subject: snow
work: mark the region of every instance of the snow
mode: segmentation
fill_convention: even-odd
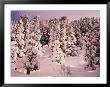
[[[97,67],[96,70],[92,71],[91,72],[91,67],[88,67],[86,71],[84,68],[86,64],[87,66],[87,64],[84,60],[86,54],[90,55],[88,56],[90,57],[86,57],[90,60],[94,55],[95,57],[96,48],[98,48],[99,47],[94,47],[93,43],[94,41],[99,45],[99,41],[98,43],[94,40],[97,38],[92,36],[96,36],[98,35],[94,33],[96,32],[100,33],[97,27],[97,31],[95,31],[91,28],[94,28],[91,24],[91,26],[90,30],[88,27],[89,22],[94,24],[93,19],[97,21],[96,19],[92,18],[84,18],[79,20],[78,24],[78,26],[72,26],[75,28],[72,28],[72,27],[68,21],[68,19],[65,19],[65,16],[61,17],[61,20],[57,19],[52,19],[48,25],[45,21],[41,23],[38,23],[40,20],[35,19],[30,21],[30,23],[27,16],[23,16],[21,21],[23,25],[18,26],[19,23],[14,23],[16,24],[11,26],[13,26],[13,31],[15,34],[12,33],[11,52],[11,62],[15,62],[10,66],[12,67],[11,74],[13,76],[32,76],[37,77],[41,76],[52,77],[58,76],[59,77],[63,76],[78,77],[89,77],[100,76],[100,67]],[[87,27],[88,31],[89,32],[82,33],[82,29],[86,30],[84,29]],[[36,70],[35,71],[37,63],[38,65],[39,70]],[[27,70],[31,72],[30,73],[29,75],[26,74]],[[81,29],[80,30],[80,25],[83,28]],[[85,20],[89,20],[86,24],[86,21]],[[84,34],[81,37],[80,34]],[[75,32],[71,33],[73,29],[73,31]],[[77,35],[78,32],[81,33]],[[56,27],[60,26],[59,27],[59,28]],[[93,52],[92,53],[92,54],[89,53]],[[16,31],[14,30],[17,29]],[[90,59],[88,58],[91,57]],[[82,25],[83,23],[83,27]],[[61,26],[61,30],[60,28]],[[85,34],[85,38],[84,36]],[[88,36],[89,34],[89,38]],[[88,44],[88,48],[87,46]]]
[[[43,57],[38,59],[41,59],[39,60],[40,64],[40,70],[32,71],[30,75],[26,75],[24,71],[24,74],[22,70],[21,71],[17,71],[13,69],[11,72],[11,74],[14,78],[15,76],[18,77],[22,77],[26,76],[31,77],[58,77],[67,76],[66,74],[65,76],[61,69],[61,64],[55,63],[57,62],[52,62],[50,57],[49,59],[49,56],[51,53],[50,49],[46,47],[45,47],[42,49],[46,51],[44,53],[42,56]],[[70,69],[72,74],[69,76],[74,77],[99,77],[100,75],[100,68],[95,69],[97,70],[91,71],[84,70],[84,66],[85,62],[84,62],[82,57],[66,57],[65,60],[66,61],[65,64],[66,66],[70,65]],[[19,66],[21,62],[18,62],[18,64]],[[43,56],[44,55],[45,55],[47,56]],[[50,54],[49,52],[50,50]]]

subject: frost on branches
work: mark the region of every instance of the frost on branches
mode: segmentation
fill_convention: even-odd
[[[40,70],[40,61],[43,56],[45,52],[44,48],[47,44],[47,48],[49,48],[50,49],[52,53],[50,53],[51,55],[49,56],[51,61],[62,65],[61,66],[62,71],[65,71],[65,69],[67,70],[68,74],[71,74],[70,70],[70,66],[66,67],[65,64],[65,58],[67,58],[70,56],[74,58],[76,56],[80,56],[82,50],[84,54],[83,57],[83,58],[86,63],[86,64],[84,68],[86,71],[87,69],[94,70],[96,69],[96,65],[100,65],[100,20],[99,18],[91,17],[93,18],[84,17],[86,18],[81,18],[78,20],[69,21],[69,19],[65,16],[60,17],[59,19],[55,18],[47,20],[40,20],[40,18],[41,17],[37,16],[30,20],[28,16],[26,15],[21,15],[20,18],[20,20],[12,21],[11,24],[11,61],[12,69],[14,69],[20,72],[27,73],[25,74],[29,74],[33,71],[37,71]]]

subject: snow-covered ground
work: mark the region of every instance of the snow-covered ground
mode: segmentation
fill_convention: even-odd
[[[15,77],[22,77],[26,76],[31,77],[45,77],[49,76],[52,77],[56,77],[67,76],[66,73],[65,75],[63,71],[62,73],[61,64],[55,63],[57,62],[52,62],[51,58],[48,57],[51,55],[51,50],[47,48],[49,47],[44,47],[42,50],[44,49],[45,50],[43,55],[42,56],[41,58],[40,56],[40,62],[39,60],[40,64],[40,70],[34,71],[30,73],[32,74],[28,75],[22,72],[19,72],[13,69],[11,71],[11,75]],[[84,63],[82,56],[83,58],[82,54],[83,56],[82,52],[83,54],[83,49],[80,54],[82,55],[75,57],[69,57],[65,58],[65,66],[68,66],[69,64],[71,72],[71,75],[68,76],[75,77],[99,77],[100,75],[100,70],[99,66],[98,68],[95,69],[97,70],[92,71],[84,70],[85,61]]]

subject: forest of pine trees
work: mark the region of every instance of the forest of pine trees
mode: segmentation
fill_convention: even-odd
[[[30,20],[27,15],[24,16],[20,16],[20,20],[12,21],[11,24],[11,64],[13,64],[15,70],[21,68],[25,69],[27,74],[31,74],[29,73],[34,70],[39,70],[40,68],[39,56],[43,55],[42,54],[42,49],[46,44],[52,51],[52,55],[50,56],[52,60],[53,61],[61,64],[65,63],[62,61],[65,60],[65,57],[72,56],[72,57],[79,56],[80,54],[80,50],[84,50],[84,61],[87,62],[87,63],[84,68],[84,69],[91,68],[91,70],[95,70],[96,69],[95,65],[100,65],[100,18],[90,17],[92,18],[87,17],[81,18],[78,20],[69,21],[69,19],[65,16],[63,16],[60,18],[59,19],[55,18],[42,21],[39,16],[37,16]],[[18,67],[17,64],[20,59],[21,63]]]

